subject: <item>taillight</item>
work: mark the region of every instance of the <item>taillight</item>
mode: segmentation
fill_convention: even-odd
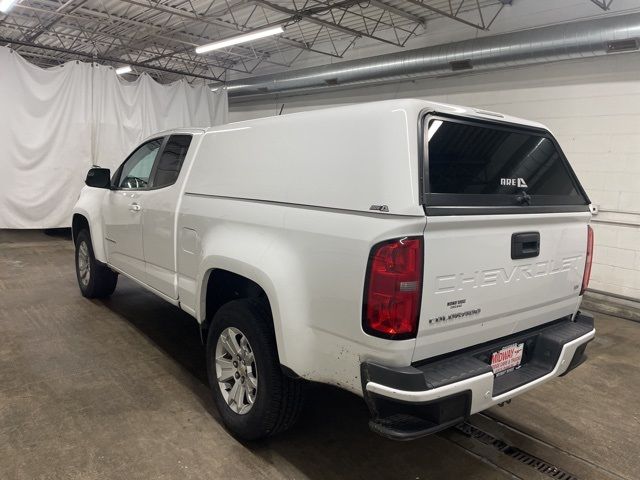
[[[593,252],[594,236],[592,227],[588,225],[587,228],[587,245],[585,265],[583,276],[582,285],[580,295],[584,294],[584,293],[588,286],[590,278],[592,264]]]
[[[423,242],[422,237],[407,237],[379,243],[373,247],[370,255],[365,286],[363,312],[363,328],[369,334],[386,338],[401,339],[415,337],[417,331],[422,288]]]

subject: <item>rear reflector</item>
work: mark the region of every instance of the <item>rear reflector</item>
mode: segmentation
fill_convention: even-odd
[[[375,336],[394,339],[414,338],[417,331],[422,289],[423,237],[407,237],[379,243],[373,247],[370,255],[365,286],[363,312],[363,329],[368,333]]]
[[[584,294],[584,293],[588,287],[591,271],[593,255],[594,236],[592,227],[588,225],[587,228],[587,245],[585,265],[580,295]]]

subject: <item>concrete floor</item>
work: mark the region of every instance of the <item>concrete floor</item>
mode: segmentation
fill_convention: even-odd
[[[456,429],[409,443],[395,443],[372,434],[367,427],[368,412],[360,398],[329,387],[312,385],[302,419],[293,430],[263,443],[241,444],[224,431],[211,399],[206,380],[204,356],[195,320],[121,277],[116,294],[109,301],[89,301],[80,296],[75,281],[72,244],[68,239],[35,232],[0,231],[0,479],[188,479],[285,478],[308,479],[455,479],[552,478],[500,451],[522,450],[582,479],[640,479],[640,324],[597,313],[598,338],[588,347],[589,361],[579,369],[513,401],[510,405],[472,417],[470,423],[490,436],[469,436]]]

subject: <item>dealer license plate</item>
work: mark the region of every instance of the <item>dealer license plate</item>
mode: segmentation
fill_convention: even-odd
[[[519,343],[504,347],[500,350],[493,353],[491,357],[491,365],[494,375],[498,376],[512,371],[520,367],[522,359],[524,343]]]

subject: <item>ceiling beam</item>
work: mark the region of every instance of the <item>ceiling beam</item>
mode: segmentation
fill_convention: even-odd
[[[393,6],[387,4],[382,1],[378,0],[367,0],[371,5],[376,7],[387,11],[401,17],[424,26],[426,25],[426,19],[406,11]]]
[[[123,41],[127,40],[111,33],[91,31],[77,25],[73,25],[59,24],[64,27],[73,30],[73,33],[61,32],[56,33],[57,36],[67,37],[82,42],[82,46],[89,45],[91,53],[98,48],[96,44],[110,46],[113,42],[106,41],[106,38]],[[251,73],[250,71],[235,67],[236,62],[221,60],[217,58],[205,62],[197,61],[192,58],[175,57],[171,60],[186,62],[200,67],[204,69],[211,67],[221,68],[246,74]],[[11,28],[20,32],[24,38],[24,42],[40,46],[40,44],[28,40],[32,31],[38,34],[37,27],[25,27],[17,23],[13,23],[6,21],[5,27]],[[159,53],[134,46],[128,46],[126,52],[151,57],[143,61],[137,62],[141,65],[154,61]],[[112,58],[118,58],[119,63],[128,63],[129,59],[121,59],[119,55],[115,55],[106,51],[101,54]],[[10,19],[15,22],[15,18],[22,18],[13,14]],[[53,33],[44,31],[41,34],[49,35]],[[175,52],[175,54],[182,54],[182,52]],[[78,32],[85,36],[77,35]],[[16,49],[20,49],[19,45]]]
[[[246,30],[238,30],[236,26],[231,22],[198,15],[188,11],[164,5],[154,4],[146,4],[140,1],[134,0],[120,0],[126,3],[149,9],[155,10],[174,15],[187,19],[215,26],[223,27],[238,33],[244,33]],[[278,41],[287,45],[298,48],[335,57],[340,57],[337,55],[312,48],[302,42],[287,38],[282,35],[278,37]]]
[[[77,21],[78,25],[64,24],[64,27],[83,33],[88,36],[82,40],[93,41],[101,37],[106,37],[120,41],[121,47],[114,51],[105,53],[112,57],[117,57],[131,51],[144,51],[144,48],[129,45],[133,39],[122,35],[118,35],[100,30],[88,30],[80,26],[81,21],[96,21],[96,19],[88,18],[63,11],[51,11],[41,8],[30,6],[23,3],[15,6],[20,9],[56,15],[58,24],[64,18]],[[155,29],[158,33],[148,32],[146,36],[174,43],[178,43],[189,46],[187,48],[178,50],[171,46],[174,51],[167,55],[163,55],[161,59],[173,55],[183,54],[187,50],[194,50],[196,46],[209,39],[194,36],[188,33],[174,32],[171,36],[162,34],[162,28],[153,24],[148,24],[134,20],[111,15],[113,20],[138,27]],[[270,53],[259,50],[243,48],[239,51],[247,53],[232,52],[233,56],[249,59],[255,59],[260,58],[268,63],[278,66],[288,66],[276,61],[266,58]],[[228,69],[242,73],[251,73],[244,70],[232,67],[238,62],[232,62],[227,66],[216,65],[218,58],[213,56],[212,66]],[[107,17],[106,13],[98,12],[80,7],[77,13],[85,12],[89,15],[95,15],[100,19],[103,15]],[[43,34],[54,34],[49,30],[42,30],[42,27],[35,27],[33,32],[36,38]],[[193,39],[192,41],[181,39],[180,36]],[[25,37],[26,42],[32,41]],[[15,18],[14,14],[9,18]]]
[[[358,38],[365,37],[378,41],[396,46],[402,46],[401,44],[376,36],[365,33],[360,31],[318,18],[313,13],[323,13],[334,8],[340,8],[344,9],[356,4],[360,0],[348,0],[321,7],[313,7],[301,10],[293,10],[274,3],[268,0],[254,0],[259,4],[264,6],[270,9],[291,16],[285,21],[293,22],[302,20]]]
[[[26,39],[27,42],[32,42],[36,40],[42,33],[49,30],[59,22],[63,17],[59,15],[54,19],[38,28],[37,31]],[[65,11],[65,13],[71,13],[85,4],[87,0],[82,0],[78,3],[67,10],[67,7],[72,4],[76,0],[68,0],[67,2],[58,7],[55,11],[50,13],[56,14]]]
[[[608,0],[610,1],[604,0],[591,0],[592,4],[593,3],[602,9],[602,10],[607,11],[609,10],[613,0]]]
[[[106,61],[117,65],[123,63],[123,59],[114,58],[101,55],[95,55],[91,53],[50,46],[40,45],[14,39],[0,37],[0,43],[6,43],[16,45],[51,51],[73,55],[97,61]],[[217,77],[193,73],[188,73],[174,69],[144,64],[137,62],[127,62],[131,66],[184,76],[188,76],[203,79],[214,82],[223,83],[223,81]]]
[[[113,21],[129,25],[137,29],[151,29],[156,31],[156,33],[147,33],[148,36],[171,42],[177,42],[194,48],[204,42],[210,42],[216,40],[206,37],[200,37],[183,31],[181,32],[174,31],[166,32],[165,28],[158,25],[120,16],[110,13],[95,10],[82,6],[73,14],[61,11],[49,10],[28,5],[25,3],[18,3],[13,7],[22,9],[31,10],[48,14],[52,14],[78,21],[91,22],[95,22],[103,19],[110,22]],[[263,55],[270,53],[268,52],[247,47],[240,45],[234,46],[234,52],[228,52],[234,56],[246,58],[255,58],[254,52]],[[273,61],[265,58],[264,62],[279,66],[284,66],[282,63]],[[48,0],[38,0],[38,3],[55,6],[55,3]],[[119,37],[122,41],[131,42],[131,38],[119,35]],[[108,34],[101,30],[95,33],[113,36],[113,34]],[[224,24],[225,28],[236,29],[230,24]],[[314,52],[328,54],[325,52],[313,50]],[[66,25],[69,28],[77,28],[74,26]],[[112,25],[109,26],[123,27],[121,25]],[[238,51],[246,52],[243,56]],[[181,39],[180,37],[188,38],[192,40]],[[296,48],[301,48],[301,45],[295,45]],[[251,0],[245,0],[248,4]]]
[[[366,26],[366,21],[376,24],[370,32],[365,25],[366,32],[362,34],[372,36],[379,25],[383,25],[389,28],[408,34],[413,35],[412,31],[405,27],[394,25],[391,19],[391,23],[387,20],[383,20],[385,16],[384,12],[389,11],[380,7],[376,7],[384,11],[382,15],[376,12],[375,15],[365,9],[360,8],[360,12],[352,11],[351,8],[357,4],[352,0],[346,0],[343,2],[333,3],[329,3],[330,0],[312,0],[321,6],[317,7],[310,7],[304,10],[314,14],[317,8],[322,13],[330,11],[334,9],[339,10],[342,14],[337,24],[342,21],[345,13],[362,19]],[[400,42],[394,43],[395,45],[400,46]],[[373,5],[373,3],[368,1],[369,5]],[[332,14],[333,19],[335,19]]]
[[[455,14],[450,13],[444,10],[434,7],[430,5],[425,2],[418,0],[403,0],[409,3],[423,8],[437,14],[451,19],[480,30],[487,30],[487,28],[482,25],[474,23],[459,17]]]

